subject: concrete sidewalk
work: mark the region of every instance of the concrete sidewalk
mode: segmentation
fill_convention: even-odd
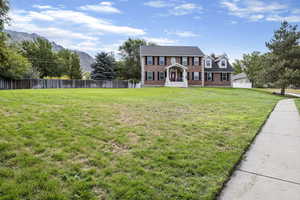
[[[219,198],[221,200],[300,200],[300,117],[294,102],[293,100],[287,99],[279,102],[267,121],[261,132],[259,134],[247,153],[245,158],[235,172],[223,190]]]

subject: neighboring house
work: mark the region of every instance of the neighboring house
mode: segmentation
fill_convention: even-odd
[[[215,57],[207,56],[197,47],[189,46],[141,46],[140,50],[141,60],[141,73],[142,78],[141,82],[142,86],[163,86],[178,87],[199,86],[218,86],[231,87],[231,75],[234,70],[231,66],[226,55],[216,56]]]
[[[250,81],[245,73],[239,73],[241,74],[233,75],[232,80],[232,87],[237,88],[252,88],[252,84],[251,81]]]

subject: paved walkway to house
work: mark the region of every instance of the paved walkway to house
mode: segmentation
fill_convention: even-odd
[[[219,198],[221,200],[300,200],[300,118],[297,109],[293,100],[287,99],[279,102],[267,121],[264,127],[247,153],[245,158],[235,172],[223,190]]]

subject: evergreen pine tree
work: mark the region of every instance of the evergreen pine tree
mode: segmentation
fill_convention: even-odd
[[[95,80],[111,80],[115,78],[116,77],[116,73],[115,71],[116,67],[116,63],[114,57],[104,52],[102,52],[96,55],[96,61],[95,63],[91,65],[92,70],[93,70],[91,74],[91,78]]]
[[[279,30],[275,31],[274,35],[270,42],[267,42],[266,45],[270,51],[270,55],[268,59],[267,65],[265,67],[265,75],[269,82],[270,82],[281,88],[281,94],[284,95],[287,87],[291,85],[295,85],[299,84],[300,80],[300,46],[299,48],[300,33],[297,29],[297,25],[293,26],[288,24],[288,22],[283,22]]]

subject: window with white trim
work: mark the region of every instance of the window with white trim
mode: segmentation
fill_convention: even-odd
[[[205,62],[205,67],[208,68],[212,68],[212,60],[210,59],[206,59]]]
[[[165,57],[161,56],[159,58],[159,65],[165,65]]]
[[[227,73],[221,73],[221,81],[229,81],[227,80],[228,78],[228,77]]]
[[[165,80],[165,72],[159,72],[159,80]]]
[[[147,56],[147,65],[153,65],[153,56]]]
[[[199,72],[194,72],[194,80],[200,80]]]
[[[188,57],[182,57],[182,65],[187,66],[188,64]]]
[[[208,81],[212,81],[213,80],[213,76],[211,72],[207,72],[207,79]]]
[[[222,59],[220,64],[220,68],[226,68],[227,66],[227,61],[224,59]]]
[[[171,57],[171,64],[175,64],[176,62],[176,57]]]
[[[194,57],[194,65],[197,66],[198,66],[200,62],[199,61],[199,57]]]
[[[154,79],[153,74],[153,72],[147,72],[147,80],[153,80]]]

